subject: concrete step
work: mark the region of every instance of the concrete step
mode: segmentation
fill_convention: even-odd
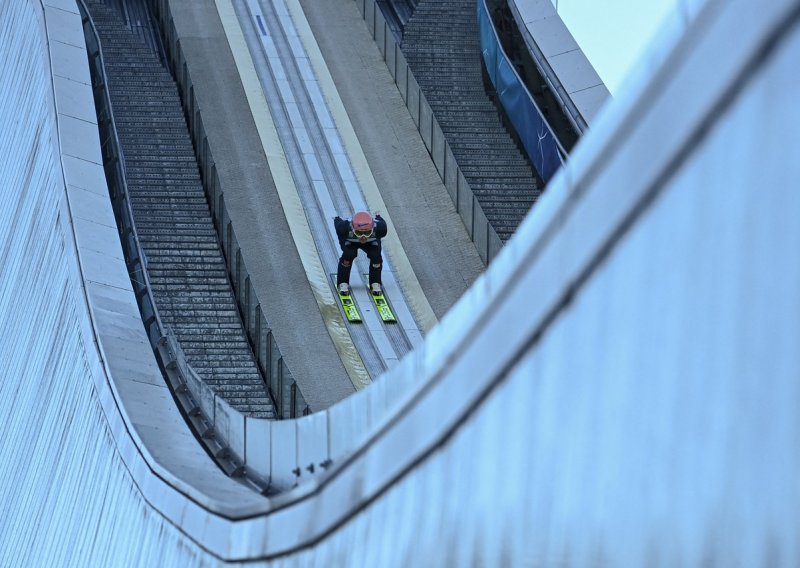
[[[501,122],[496,108],[484,90],[480,48],[474,2],[465,0],[420,0],[412,16],[405,25],[402,48],[411,69],[444,132],[457,161],[493,226],[503,238],[508,238],[529,209],[538,190],[532,170]]]

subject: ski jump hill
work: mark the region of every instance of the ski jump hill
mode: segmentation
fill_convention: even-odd
[[[190,430],[173,397],[146,334],[110,201],[102,157],[108,140],[97,134],[107,118],[96,114],[81,15],[73,0],[27,0],[0,4],[0,174],[3,206],[0,213],[0,566],[175,565],[647,565],[799,565],[800,391],[800,254],[799,161],[792,157],[800,129],[796,64],[800,50],[800,2],[709,2],[678,41],[659,55],[653,69],[606,107],[516,232],[471,286],[401,359],[341,401],[302,417],[274,421],[260,433],[237,441],[235,424],[226,430],[257,470],[274,477],[281,490],[267,497],[222,472]],[[362,1],[351,4],[353,18],[369,11]]]

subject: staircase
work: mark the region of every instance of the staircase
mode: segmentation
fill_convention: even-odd
[[[405,26],[402,47],[402,51],[452,150],[455,158],[490,223],[504,242],[512,235],[541,192],[531,166],[503,125],[497,109],[484,89],[475,0],[420,0],[413,14]]]
[[[275,418],[274,408],[246,338],[227,275],[226,268],[202,185],[176,85],[169,72],[162,64],[156,38],[141,7],[130,10],[127,4],[118,0],[88,0],[87,6],[100,36],[116,124],[124,156],[129,195],[158,310],[163,321],[174,333],[193,368],[210,387],[236,409],[250,417]]]

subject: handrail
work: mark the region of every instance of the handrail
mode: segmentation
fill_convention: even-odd
[[[149,8],[162,33],[165,60],[170,66],[181,97],[204,189],[217,233],[236,302],[239,309],[246,337],[255,355],[257,363],[265,378],[279,418],[292,418],[309,414],[311,410],[283,358],[271,328],[263,312],[243,259],[235,231],[225,204],[224,192],[204,128],[202,115],[199,111],[190,73],[187,68],[168,5],[164,0],[149,0]]]
[[[170,388],[182,413],[189,423],[198,440],[224,472],[235,477],[242,477],[246,473],[240,458],[231,452],[226,442],[214,428],[214,421],[195,399],[200,393],[193,386],[199,383],[205,385],[188,363],[176,339],[159,315],[146,267],[146,257],[141,245],[135,223],[128,190],[123,150],[118,137],[110,95],[107,88],[108,82],[98,33],[86,6],[84,0],[77,0],[81,15],[92,78],[92,89],[98,112],[98,127],[102,136],[101,149],[112,205],[119,228],[121,242],[132,285],[146,332]],[[248,479],[260,492],[265,489],[262,482],[256,479]]]
[[[567,153],[554,134],[543,114],[503,49],[499,37],[490,17],[486,0],[477,0],[477,14],[482,54],[489,76],[497,91],[500,100],[517,132],[530,159],[543,181],[547,183],[561,166]]]
[[[487,264],[493,260],[504,246],[496,230],[489,222],[483,209],[455,158],[452,148],[409,66],[401,47],[394,37],[376,0],[355,0],[356,6],[367,26],[370,34],[377,44],[379,51],[402,98],[442,181],[474,244],[483,262]]]

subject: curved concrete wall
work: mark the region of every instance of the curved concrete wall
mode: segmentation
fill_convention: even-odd
[[[737,1],[706,10],[669,59],[669,65],[646,86],[641,101],[615,107],[587,137],[540,204],[473,288],[429,335],[424,344],[373,386],[320,414],[281,425],[297,437],[274,455],[296,463],[302,448],[324,430],[334,461],[327,471],[274,500],[252,499],[187,453],[194,440],[168,436],[179,428],[159,399],[155,377],[136,381],[149,395],[129,396],[137,387],[112,368],[120,359],[105,321],[103,311],[113,305],[97,294],[89,249],[83,248],[68,164],[67,108],[57,103],[60,156],[56,150],[54,115],[46,60],[39,57],[45,42],[37,4],[23,4],[2,14],[16,25],[0,47],[28,79],[15,83],[4,66],[1,124],[15,132],[7,174],[17,182],[2,194],[18,205],[16,230],[4,232],[0,309],[16,329],[3,328],[2,428],[13,444],[0,445],[1,564],[199,564],[238,561],[340,565],[606,564],[611,565],[795,565],[800,564],[797,413],[800,327],[796,317],[800,280],[797,178],[800,168],[782,149],[796,146],[800,126],[794,65],[800,49],[800,1],[781,0],[766,6]]]
[[[3,326],[0,336],[0,422],[4,435],[0,450],[0,565],[111,565],[123,558],[145,566],[181,558],[183,562],[202,562],[201,545],[185,540],[175,520],[191,513],[201,495],[221,503],[236,501],[238,512],[262,503],[258,496],[223,475],[199,447],[177,411],[147,342],[122,255],[100,158],[100,146],[80,17],[73,1],[35,0],[1,4],[0,19],[6,24],[0,36],[0,105],[2,198],[0,310]],[[181,514],[164,515],[170,505]]]
[[[80,56],[75,37],[59,21],[76,19],[76,14],[48,7],[51,35],[45,36],[42,6],[37,2],[4,3],[0,11],[6,34],[0,34],[1,73],[0,126],[4,134],[0,143],[3,207],[0,213],[0,241],[3,250],[0,310],[3,323],[0,345],[0,427],[4,433],[0,451],[0,500],[3,520],[0,524],[0,565],[80,564],[89,558],[110,558],[111,553],[155,562],[162,550],[146,540],[144,519],[163,530],[176,548],[189,552],[197,547],[179,542],[178,532],[145,506],[121,459],[102,400],[105,373],[89,318],[73,230],[84,230],[74,225],[66,190],[53,90],[71,82],[92,92],[78,77],[51,76],[47,44],[52,44],[54,58]],[[88,147],[100,143],[77,107],[68,108],[71,101],[62,98],[61,132],[75,151],[77,138],[85,136]],[[75,207],[102,199],[87,184],[68,188]],[[101,175],[89,161],[64,154],[65,166]],[[97,257],[103,253],[85,248],[80,254]],[[117,539],[94,539],[95,534],[119,535]],[[116,515],[119,510],[132,511],[131,515]]]

